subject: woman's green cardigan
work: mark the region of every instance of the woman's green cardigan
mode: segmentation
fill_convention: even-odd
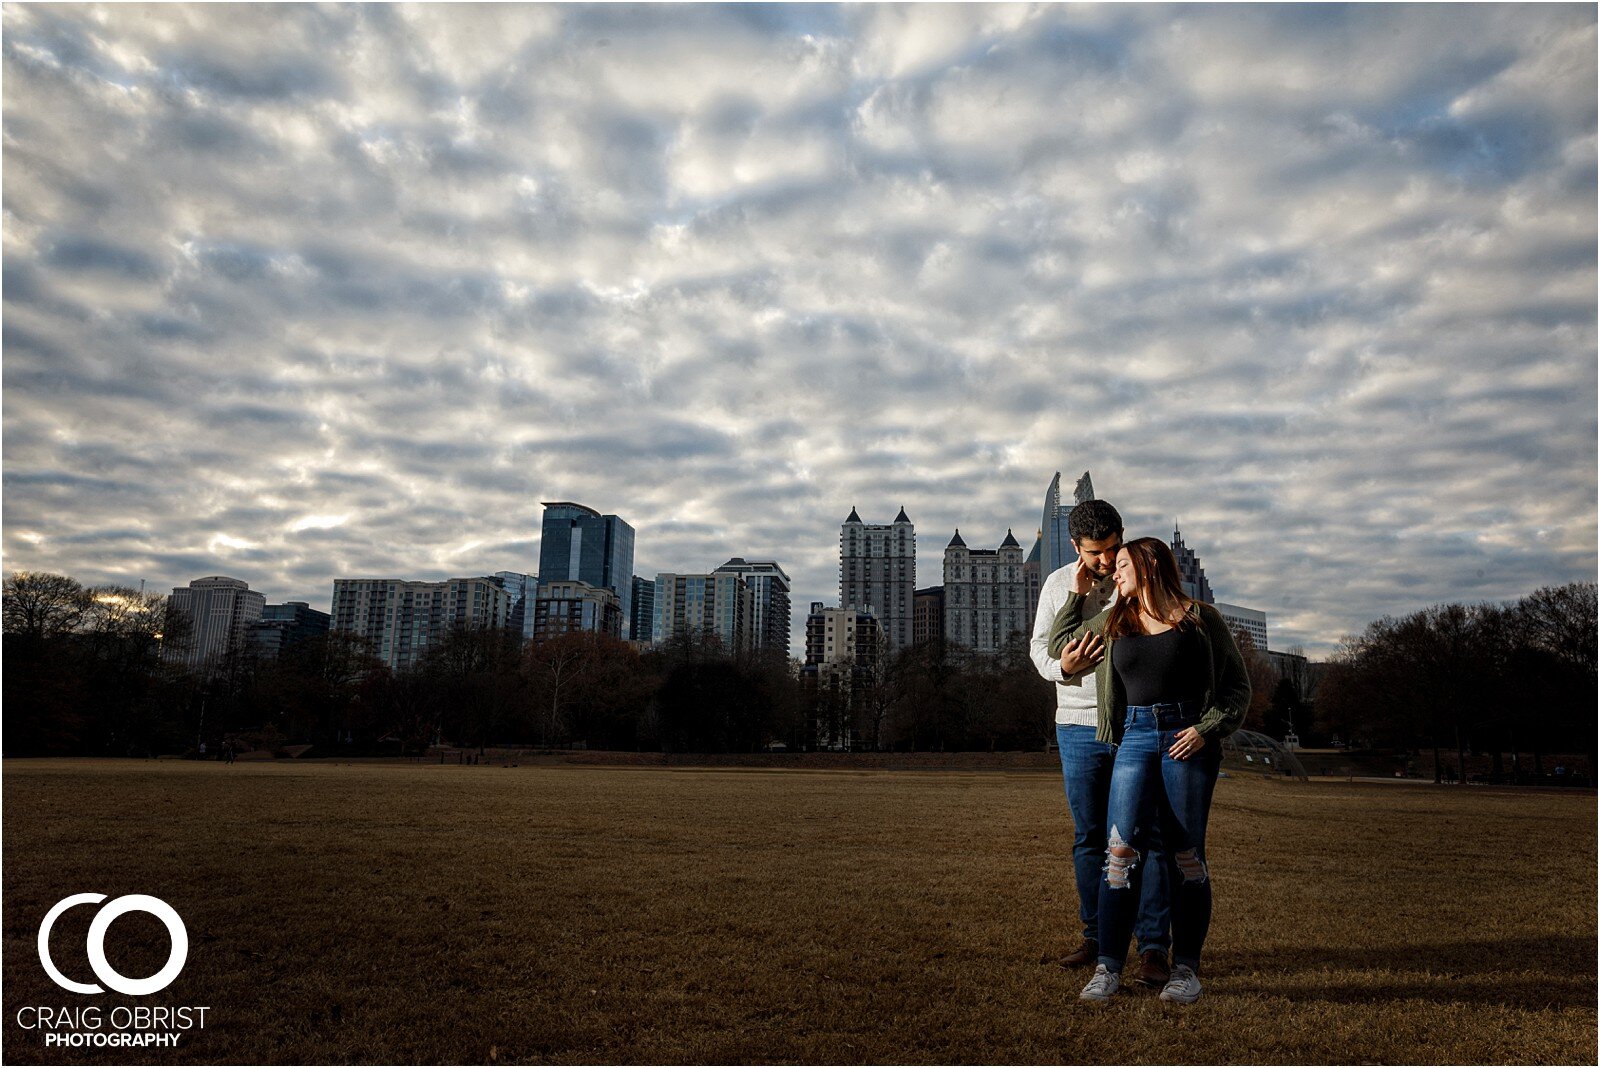
[[[1209,669],[1198,730],[1208,743],[1217,744],[1241,726],[1252,695],[1249,676],[1236,641],[1219,612],[1209,604],[1194,601],[1188,613],[1198,624],[1198,633],[1204,645]],[[1127,699],[1112,667],[1112,639],[1106,638],[1103,658],[1094,669],[1098,710],[1097,741],[1113,745],[1119,742],[1126,716]],[[1081,620],[1085,596],[1073,591],[1058,612],[1050,631],[1049,653],[1058,660],[1067,641],[1092,631],[1103,635],[1110,608],[1086,621]]]

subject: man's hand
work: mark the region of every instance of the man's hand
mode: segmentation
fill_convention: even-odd
[[[1062,673],[1069,678],[1089,671],[1103,659],[1105,647],[1101,636],[1093,631],[1071,640],[1063,647],[1060,662]]]
[[[1086,595],[1092,590],[1096,577],[1081,558],[1073,565],[1072,591],[1081,595]]]

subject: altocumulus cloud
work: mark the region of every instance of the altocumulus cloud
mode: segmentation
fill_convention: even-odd
[[[879,522],[904,505],[922,532],[919,584],[938,583],[940,551],[957,524],[970,545],[1032,539],[1049,476],[1089,469],[1138,534],[1184,529],[1225,599],[1268,611],[1275,645],[1321,651],[1370,619],[1442,601],[1508,598],[1595,572],[1596,15],[1590,6],[331,7],[11,6],[4,8],[4,546],[7,566],[167,587],[207,573],[235,573],[271,597],[326,603],[335,576],[426,577],[536,568],[540,500],[572,499],[624,515],[638,528],[637,571],[709,569],[731,555],[778,558],[796,578],[796,606],[837,597],[836,527],[852,506]]]

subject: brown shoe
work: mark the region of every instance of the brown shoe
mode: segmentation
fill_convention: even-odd
[[[1094,965],[1098,960],[1098,943],[1091,939],[1085,939],[1078,948],[1060,959],[1060,965],[1065,968],[1074,968]]]
[[[1150,950],[1141,954],[1139,966],[1134,977],[1133,982],[1141,986],[1153,988],[1163,987],[1170,978],[1170,972],[1165,952],[1155,950]]]

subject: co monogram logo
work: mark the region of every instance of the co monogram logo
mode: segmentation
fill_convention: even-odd
[[[79,904],[96,904],[107,900],[104,894],[85,893],[72,895],[61,900],[46,914],[38,933],[38,949],[42,966],[51,979],[62,988],[81,994],[99,994],[107,987],[124,995],[135,996],[149,994],[162,990],[175,979],[185,964],[188,951],[188,937],[184,923],[176,911],[159,899],[149,895],[135,894],[118,897],[102,908],[91,922],[86,945],[89,962],[94,973],[105,986],[76,982],[63,975],[52,962],[49,949],[49,935],[56,920],[69,909]],[[169,932],[171,948],[167,963],[155,974],[143,979],[129,978],[118,973],[107,960],[104,949],[105,935],[112,922],[124,914],[136,911],[146,912],[161,920]]]

